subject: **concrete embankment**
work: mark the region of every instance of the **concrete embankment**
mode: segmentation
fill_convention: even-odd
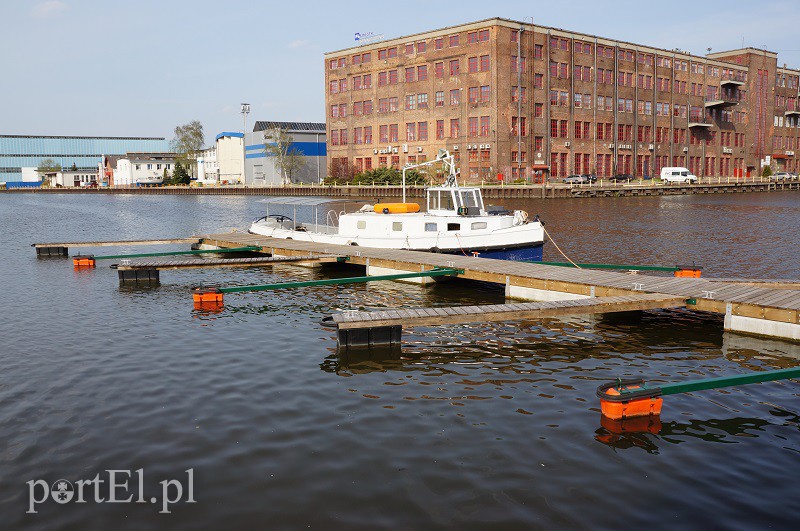
[[[550,183],[543,185],[525,185],[483,186],[483,196],[488,199],[507,198],[570,198],[648,196],[760,192],[800,190],[800,181],[772,181],[706,182],[695,184],[676,184],[668,185],[631,183],[627,184],[600,183],[580,185],[569,185]],[[25,188],[0,191],[7,194],[22,193],[51,193],[165,195],[241,195],[296,196],[359,197],[376,198],[399,197],[403,194],[401,186],[353,186],[295,185],[294,186],[260,187],[227,186],[223,187],[183,187],[177,186],[130,188]],[[406,189],[407,197],[424,198],[424,186],[411,186]]]

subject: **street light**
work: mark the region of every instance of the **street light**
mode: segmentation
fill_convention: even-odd
[[[245,166],[246,162],[246,145],[247,123],[247,117],[250,112],[250,103],[241,103],[241,109],[240,111],[243,117],[243,148],[242,171],[242,178],[243,184],[246,184],[246,170]]]

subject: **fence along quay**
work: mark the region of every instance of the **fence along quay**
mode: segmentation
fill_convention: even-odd
[[[34,244],[40,257],[40,249],[56,249],[55,255],[66,256],[70,247],[81,247],[166,243],[190,243],[205,249],[230,249],[255,248],[279,262],[286,259],[304,262],[336,261],[366,267],[366,276],[421,274],[399,280],[424,284],[436,281],[430,269],[458,270],[446,276],[504,285],[507,298],[538,301],[541,306],[497,305],[493,307],[417,308],[411,313],[384,319],[372,312],[359,312],[358,316],[335,316],[326,321],[337,328],[341,347],[398,343],[403,326],[423,326],[499,318],[508,321],[558,315],[596,313],[678,307],[724,315],[724,328],[729,331],[800,341],[800,291],[796,280],[752,280],[738,278],[727,281],[703,278],[661,277],[604,270],[591,270],[539,264],[402,250],[375,249],[270,238],[257,235],[233,232],[163,240],[145,240],[117,242],[77,242]],[[165,269],[176,268],[176,264],[156,264],[146,266]],[[232,259],[207,266],[237,266]],[[125,268],[136,269],[136,264],[130,264]]]

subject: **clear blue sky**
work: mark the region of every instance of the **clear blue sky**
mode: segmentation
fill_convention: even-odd
[[[496,16],[520,20],[532,17],[540,24],[670,49],[678,47],[697,54],[748,46],[765,47],[779,53],[779,63],[800,68],[800,38],[796,29],[800,19],[800,1],[695,1],[653,2],[564,0],[547,2],[518,1],[494,2],[463,0],[453,1],[357,2],[305,1],[283,2],[180,0],[93,1],[87,0],[1,0],[0,13],[3,26],[0,36],[0,134],[69,135],[128,135],[172,137],[174,126],[196,119],[203,123],[207,141],[222,131],[241,130],[240,102],[247,101],[252,107],[248,128],[256,120],[324,121],[323,53],[353,45],[353,33],[369,31],[393,37]]]

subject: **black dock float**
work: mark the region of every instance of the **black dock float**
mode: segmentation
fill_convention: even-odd
[[[60,246],[54,246],[52,247],[36,247],[36,251],[37,257],[68,257],[68,247]]]
[[[381,346],[397,346],[401,345],[402,328],[401,324],[383,327],[367,328],[338,329],[338,340],[340,348],[351,348]]]
[[[159,270],[155,268],[139,268],[135,269],[118,269],[119,282],[124,283],[131,282],[140,283],[159,283],[160,279]]]

